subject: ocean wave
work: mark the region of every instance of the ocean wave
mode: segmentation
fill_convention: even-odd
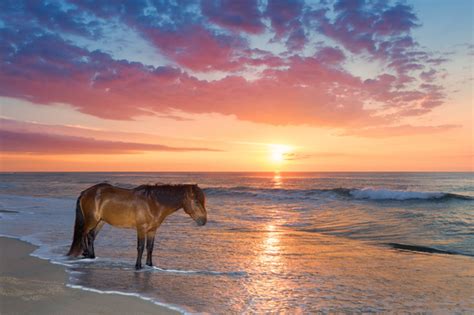
[[[313,189],[284,189],[258,188],[239,186],[234,187],[209,187],[204,189],[206,193],[211,196],[243,197],[271,199],[276,200],[315,200],[327,197],[340,197],[349,199],[382,201],[385,200],[395,200],[399,201],[410,200],[430,200],[435,201],[458,200],[474,200],[474,197],[465,195],[442,192],[428,192],[401,190],[384,189],[364,188],[360,189],[352,188]]]
[[[457,194],[440,192],[430,192],[408,191],[399,190],[381,189],[374,189],[366,188],[364,189],[354,189],[350,191],[350,195],[356,199],[384,200],[446,200],[450,199],[469,200],[474,200],[474,198],[469,196]]]
[[[416,252],[425,253],[438,254],[455,255],[459,255],[472,257],[473,255],[472,254],[459,252],[448,250],[443,250],[432,247],[425,246],[419,245],[415,245],[396,243],[386,243],[386,245],[394,249],[398,250]]]

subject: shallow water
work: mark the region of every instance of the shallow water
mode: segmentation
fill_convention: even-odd
[[[233,313],[279,311],[295,312],[332,311],[348,312],[419,311],[452,312],[474,312],[474,198],[474,173],[44,173],[40,174],[1,174],[0,210],[18,211],[18,213],[0,213],[0,234],[18,237],[40,245],[36,255],[69,265],[71,285],[101,290],[134,293],[175,306],[186,312]],[[168,218],[158,231],[154,255],[155,266],[136,273],[133,269],[136,252],[136,232],[104,226],[96,242],[97,260],[68,260],[63,256],[70,244],[74,219],[75,199],[80,191],[103,180],[126,188],[146,183],[199,183],[207,194],[208,224],[198,228],[182,210]]]

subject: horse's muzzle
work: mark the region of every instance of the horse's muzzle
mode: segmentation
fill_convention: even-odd
[[[205,218],[200,218],[196,219],[196,224],[197,222],[198,226],[204,226],[206,224],[207,220],[207,218],[203,217]]]

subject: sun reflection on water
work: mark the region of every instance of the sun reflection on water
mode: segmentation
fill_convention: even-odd
[[[267,224],[265,227],[265,231],[262,236],[261,243],[261,249],[258,254],[258,263],[262,270],[265,270],[271,274],[280,274],[283,270],[283,262],[280,243],[280,233],[274,224]]]
[[[288,271],[282,241],[283,233],[280,227],[284,222],[280,219],[276,222],[268,223],[262,227],[256,246],[256,254],[254,264],[258,273],[246,287],[252,297],[248,302],[254,309],[269,310],[279,309],[280,310],[285,310],[286,306],[283,301],[286,299],[275,298],[289,295],[293,287],[293,285],[287,275]]]
[[[273,183],[273,187],[276,188],[281,188],[283,185],[283,179],[280,173],[280,171],[275,171],[273,177],[272,181]]]
[[[279,245],[280,240],[278,232],[275,231],[276,229],[275,225],[271,224],[269,224],[265,227],[267,231],[266,236],[263,240],[263,246],[264,250],[263,253],[266,254],[265,256],[271,255],[273,257],[278,257],[278,254],[280,254],[280,250]]]

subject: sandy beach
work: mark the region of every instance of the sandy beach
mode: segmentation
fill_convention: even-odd
[[[7,314],[178,314],[177,312],[131,296],[122,296],[114,294],[100,294],[66,287],[67,274],[62,266],[56,265],[28,255],[37,248],[27,243],[13,239],[0,237],[0,249],[2,254],[0,260],[0,314]]]

